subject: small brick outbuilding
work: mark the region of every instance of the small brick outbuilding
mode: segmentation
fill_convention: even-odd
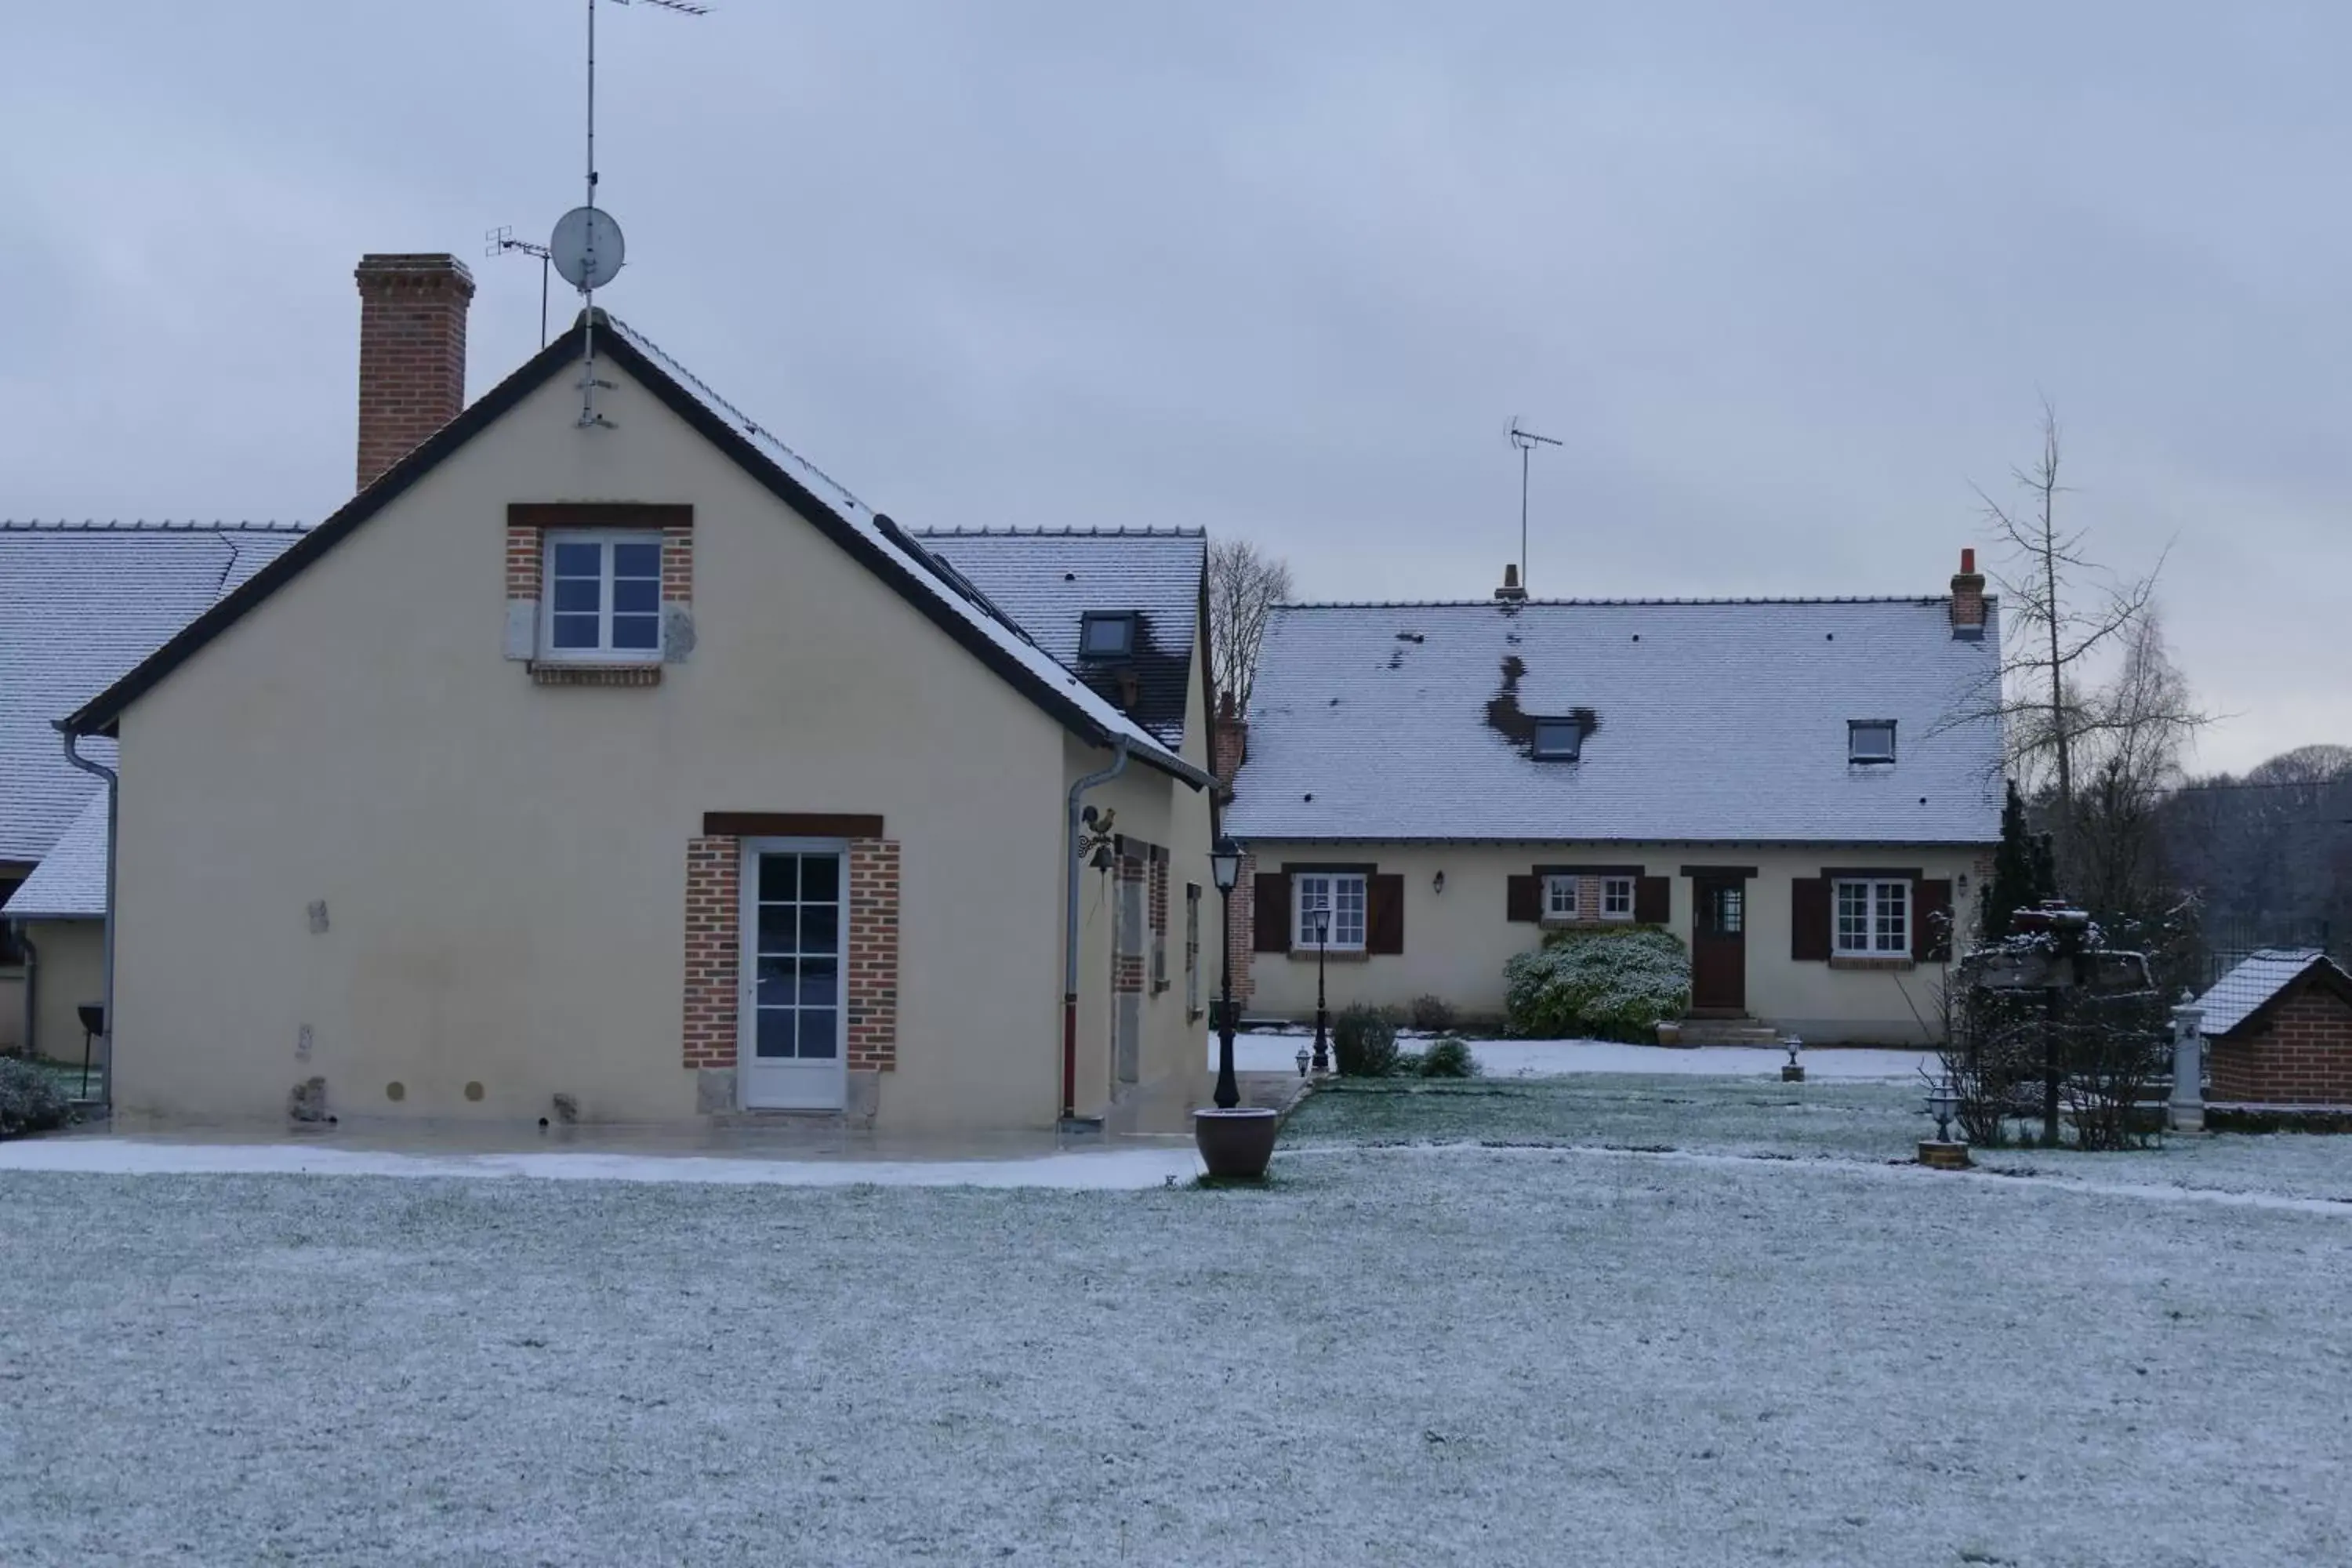
[[[2258,952],[2229,972],[2198,1003],[2203,1008],[2212,1100],[2222,1103],[2352,1106],[2352,975],[2319,951],[2270,949]]]

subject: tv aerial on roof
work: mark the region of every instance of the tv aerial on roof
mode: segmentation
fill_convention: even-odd
[[[593,394],[613,384],[600,380],[595,374],[593,292],[616,278],[624,260],[625,244],[619,224],[597,205],[599,177],[595,162],[595,23],[601,0],[584,0],[587,24],[586,81],[586,194],[583,205],[566,213],[556,224],[545,252],[549,263],[582,294],[583,323],[583,405],[578,424],[581,428],[609,427],[612,422],[595,410]],[[692,0],[642,0],[648,6],[687,16],[706,16],[711,7]],[[628,5],[633,0],[612,0]]]
[[[1528,510],[1529,458],[1532,452],[1538,446],[1561,447],[1561,440],[1538,434],[1524,428],[1515,415],[1509,425],[1508,437],[1511,445],[1521,453],[1522,466],[1521,547],[1519,567],[1519,586],[1524,593],[1528,588]]]

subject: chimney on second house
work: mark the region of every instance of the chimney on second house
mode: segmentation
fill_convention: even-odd
[[[1494,598],[1498,601],[1524,601],[1528,596],[1527,589],[1520,584],[1519,570],[1516,563],[1506,563],[1502,584],[1494,592]]]
[[[1212,773],[1229,796],[1239,768],[1246,759],[1248,724],[1239,714],[1232,693],[1228,691],[1220,695],[1213,732],[1212,752]]]
[[[1949,615],[1953,637],[1979,640],[1984,635],[1986,621],[1985,577],[1976,571],[1975,552],[1971,547],[1961,550],[1960,571],[1950,579],[1951,599]]]
[[[362,489],[458,415],[465,403],[467,313],[476,285],[466,265],[447,254],[371,254],[363,257],[354,273],[362,300],[356,484]]]

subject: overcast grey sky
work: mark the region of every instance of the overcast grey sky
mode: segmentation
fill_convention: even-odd
[[[1146,5],[725,0],[701,20],[608,5],[599,25],[602,198],[628,231],[629,268],[603,299],[872,502],[917,525],[1192,524],[1251,537],[1291,561],[1309,597],[1484,595],[1517,549],[1518,464],[1503,434],[1513,414],[1567,443],[1537,459],[1531,582],[1543,595],[1937,592],[1982,527],[1971,492],[2032,453],[2041,394],[2065,421],[2073,515],[2118,568],[2142,570],[2174,541],[2162,596],[2177,658],[2224,722],[2205,739],[2201,763],[2240,769],[2294,743],[2352,741],[2349,330],[2351,6],[2065,4]],[[0,164],[0,274],[10,332],[0,367],[0,515],[323,517],[349,495],[359,254],[451,249],[476,269],[470,389],[478,395],[538,346],[539,268],[479,254],[494,224],[537,239],[581,194],[582,12],[578,0],[404,0],[399,5],[142,3],[14,10]]]

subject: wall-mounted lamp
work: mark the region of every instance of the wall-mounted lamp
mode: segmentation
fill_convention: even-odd
[[[1444,871],[1441,869],[1434,874],[1432,884],[1433,893],[1442,894],[1444,889],[1446,879]]]
[[[1965,898],[1969,886],[1969,878],[1967,872],[1962,872],[1958,875],[1956,881],[1956,886],[1958,896]]]

